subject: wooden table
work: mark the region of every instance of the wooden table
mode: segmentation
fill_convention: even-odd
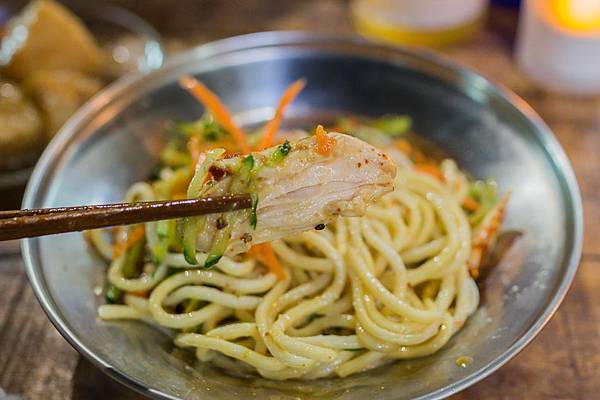
[[[586,222],[583,258],[572,288],[559,310],[545,329],[523,352],[491,376],[454,397],[460,399],[600,399],[600,117],[600,99],[580,100],[547,93],[532,86],[516,68],[511,58],[514,27],[516,19],[514,13],[494,10],[486,30],[472,42],[443,51],[452,59],[470,66],[484,75],[509,87],[527,100],[541,115],[550,126],[567,152],[574,166],[582,190]],[[28,284],[20,256],[0,256],[0,389],[24,399],[137,399],[141,397],[114,382],[80,357],[54,329],[38,305]],[[137,12],[155,24],[168,39],[169,49],[175,50],[212,39],[259,30],[296,29],[352,31],[345,3],[337,0],[267,2],[255,0],[229,2],[180,0],[176,9],[164,10],[165,1],[148,0],[139,3]],[[134,1],[121,1],[127,5],[133,5]]]

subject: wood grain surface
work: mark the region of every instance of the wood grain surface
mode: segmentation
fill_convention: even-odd
[[[486,30],[471,42],[443,50],[446,55],[511,88],[531,104],[550,126],[567,152],[574,166],[583,195],[585,222],[585,236],[583,256],[574,284],[561,307],[540,335],[515,358],[494,374],[457,395],[452,399],[596,399],[600,397],[600,98],[583,100],[556,95],[533,87],[515,66],[511,57],[516,14],[505,10],[493,9]],[[51,325],[35,299],[27,281],[20,256],[12,251],[13,255],[0,255],[0,398],[39,399],[140,399],[138,395],[119,385],[80,357]],[[177,6],[165,11],[166,1],[148,0],[143,2],[121,1],[155,25],[167,38],[169,50],[175,51],[206,41],[235,34],[274,29],[302,29],[347,32],[352,30],[345,2],[336,0],[290,1],[178,1]]]

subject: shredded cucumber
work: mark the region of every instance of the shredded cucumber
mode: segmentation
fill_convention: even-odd
[[[142,256],[145,244],[145,239],[143,238],[134,243],[130,249],[126,253],[122,268],[122,273],[125,278],[133,278],[140,274],[137,268],[139,259]]]
[[[374,127],[387,135],[394,137],[400,136],[409,133],[412,126],[412,121],[409,116],[401,115],[393,115],[391,116],[385,116],[378,119],[374,121]]]
[[[222,227],[217,230],[214,237],[206,259],[204,265],[205,268],[209,268],[215,265],[220,259],[226,251],[231,235],[233,227],[232,218],[233,213],[227,213],[222,216],[224,223]],[[251,177],[253,171],[257,165],[256,161],[253,155],[248,155],[242,159],[237,172],[234,176],[230,189],[230,193],[244,193],[250,185]]]
[[[180,122],[175,125],[175,131],[187,137],[195,136],[199,136],[206,141],[213,142],[218,140],[224,136],[228,136],[230,134],[222,126],[215,121],[211,114],[207,113],[197,120],[190,122]]]
[[[176,237],[176,220],[163,220],[157,222],[157,232],[159,239],[158,243],[154,246],[151,250],[153,257],[153,261],[155,265],[161,265],[171,245]]]
[[[257,208],[259,199],[257,193],[252,193],[251,196],[252,201],[252,205],[250,217],[250,223],[253,229],[256,229],[257,224],[258,220],[257,215]]]
[[[205,221],[205,217],[189,217],[183,219],[183,251],[185,260],[192,265],[197,265],[196,252],[196,241],[198,233],[203,226]],[[196,198],[201,197],[203,190],[205,181],[208,174],[208,167],[212,162],[220,157],[226,152],[223,148],[209,150],[206,154],[206,159],[200,165],[196,166],[196,171],[188,187],[187,198]]]
[[[119,302],[121,298],[122,294],[122,291],[118,288],[112,284],[109,284],[106,290],[105,297],[107,303],[110,304],[115,304]]]
[[[225,153],[225,150],[221,148],[217,148],[206,152],[206,159],[201,164],[197,165],[194,175],[188,187],[187,196],[189,198],[196,198],[200,196],[204,183],[208,174],[208,167],[210,163],[219,158]]]
[[[281,161],[288,155],[291,150],[291,144],[286,140],[283,144],[279,145],[276,150],[272,153],[271,158],[272,163],[277,163]]]
[[[482,181],[478,180],[471,183],[469,187],[469,195],[479,202],[480,206],[478,209],[469,216],[469,222],[474,226],[478,225],[489,211],[498,203],[498,188],[495,181],[491,180]]]

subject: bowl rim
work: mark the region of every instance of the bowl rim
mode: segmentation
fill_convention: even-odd
[[[230,37],[198,46],[168,59],[163,67],[147,74],[132,73],[119,79],[105,88],[70,118],[43,153],[35,167],[25,192],[22,207],[35,208],[37,197],[46,191],[43,181],[49,166],[76,135],[78,129],[111,99],[123,94],[131,87],[161,76],[168,71],[181,68],[187,59],[205,59],[223,54],[255,48],[307,44],[344,45],[365,46],[374,50],[381,50],[434,65],[458,77],[481,85],[508,103],[531,123],[534,129],[534,135],[551,160],[558,176],[562,179],[565,186],[564,191],[567,195],[567,206],[572,209],[572,230],[571,247],[567,246],[566,268],[561,280],[542,311],[523,335],[514,342],[499,356],[483,367],[460,379],[434,391],[414,398],[420,400],[441,399],[463,390],[490,375],[514,357],[537,336],[559,307],[571,285],[578,267],[583,247],[583,210],[581,196],[576,177],[567,155],[547,125],[526,101],[506,87],[476,72],[470,68],[422,49],[410,49],[371,42],[357,35],[333,33],[319,33],[299,31],[268,31]],[[27,275],[36,297],[49,319],[62,336],[81,354],[108,375],[133,390],[156,399],[178,399],[159,390],[154,389],[116,369],[103,359],[95,354],[77,337],[55,307],[41,273],[35,251],[36,239],[26,239],[21,242],[21,249]]]

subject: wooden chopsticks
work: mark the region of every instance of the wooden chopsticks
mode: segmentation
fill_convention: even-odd
[[[133,203],[123,203],[99,205],[24,210],[0,211],[0,241],[93,229],[121,225],[127,225],[146,222],[225,212],[250,208],[252,203],[250,194],[242,194],[219,197],[165,201],[157,201]]]

